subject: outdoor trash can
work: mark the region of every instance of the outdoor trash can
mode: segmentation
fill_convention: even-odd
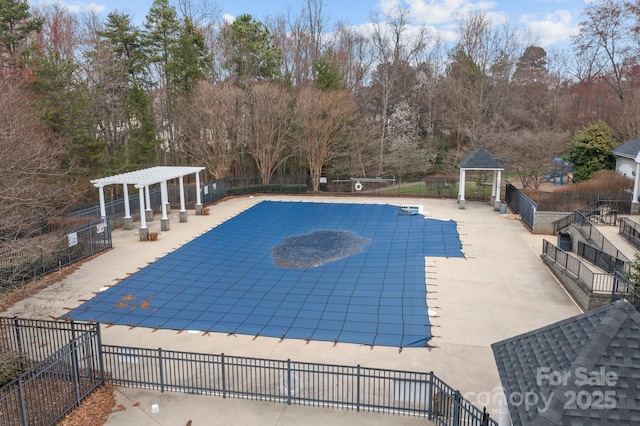
[[[568,231],[559,231],[558,236],[558,242],[557,244],[558,248],[564,251],[570,251],[572,246],[571,235]]]

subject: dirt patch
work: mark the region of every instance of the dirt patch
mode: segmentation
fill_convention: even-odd
[[[114,394],[116,387],[112,385],[106,385],[99,388],[86,398],[81,405],[72,411],[59,422],[57,426],[84,426],[88,425],[97,426],[101,426],[105,424],[110,414],[119,411],[124,411],[125,407],[121,405],[116,406],[116,399]]]

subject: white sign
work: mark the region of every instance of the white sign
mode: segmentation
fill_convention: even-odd
[[[321,178],[320,176],[320,180],[319,182],[323,184],[326,184],[327,182],[327,177],[322,176]]]
[[[205,187],[204,185],[204,195],[207,195],[209,192],[209,188],[207,184]]]
[[[77,234],[75,231],[74,233],[68,234],[68,246],[70,247],[74,246],[78,244],[78,239]]]
[[[96,232],[99,234],[104,233],[104,224],[102,223],[96,225]]]

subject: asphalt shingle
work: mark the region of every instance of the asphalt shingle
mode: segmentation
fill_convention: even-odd
[[[640,313],[624,299],[611,304],[545,327],[493,344],[492,347],[513,423],[521,425],[592,424],[609,424],[613,421],[616,425],[637,424],[640,420],[640,353]]]

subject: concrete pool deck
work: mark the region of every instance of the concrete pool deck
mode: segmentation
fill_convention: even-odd
[[[108,344],[243,356],[349,365],[427,372],[431,371],[480,407],[486,406],[496,419],[499,379],[490,344],[571,317],[581,312],[539,258],[544,238],[551,240],[554,236],[533,235],[513,214],[501,215],[487,203],[467,202],[465,209],[459,209],[455,200],[369,197],[364,198],[297,196],[250,196],[226,200],[211,206],[209,216],[196,216],[190,210],[187,223],[179,223],[177,210],[170,213],[171,231],[160,233],[158,241],[140,242],[137,229],[113,231],[113,249],[85,263],[64,279],[4,312],[4,316],[46,319],[59,317],[94,296],[101,287],[110,286],[217,225],[263,200],[305,201],[423,205],[425,217],[456,220],[466,259],[438,258],[426,259],[425,272],[429,290],[427,294],[428,306],[437,313],[431,320],[433,337],[430,342],[433,348],[400,348],[310,341],[212,333],[206,335],[120,326],[102,327],[102,341]],[[151,404],[160,399],[178,399],[178,395],[120,389],[119,394],[126,401],[129,395],[135,395],[138,404],[124,404],[127,410],[113,414],[108,424],[177,424],[181,421],[193,420],[193,424],[211,424],[212,408],[230,400],[201,398],[181,399],[180,408],[185,416],[170,421],[163,410],[157,414],[150,414]],[[251,420],[253,401],[232,401],[235,407],[247,407],[240,410],[215,410],[216,424],[257,424]],[[337,414],[335,410],[322,410],[288,406],[284,410],[314,419]],[[378,424],[398,423],[399,417],[377,415]],[[292,424],[275,415],[261,424]],[[160,231],[160,222],[158,216],[148,224],[151,231]],[[272,412],[283,410],[282,406],[274,404]],[[195,408],[195,404],[206,404],[206,409]],[[367,415],[369,424],[377,422]],[[227,411],[230,417],[221,417]]]

